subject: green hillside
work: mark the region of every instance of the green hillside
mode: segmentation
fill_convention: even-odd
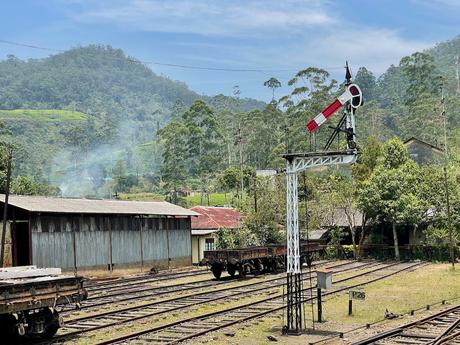
[[[101,176],[106,176],[106,170],[112,168],[100,163],[109,161],[115,164],[113,158],[127,160],[125,170],[129,172],[153,172],[158,170],[158,149],[149,145],[138,149],[138,145],[148,142],[155,143],[157,131],[196,99],[204,98],[220,110],[231,103],[226,96],[201,96],[191,90],[182,82],[172,80],[156,74],[148,67],[125,54],[122,50],[102,45],[92,45],[76,48],[41,59],[21,60],[11,55],[0,63],[0,118],[11,131],[21,151],[17,158],[15,174],[31,174],[39,179],[55,181],[55,176],[74,167],[84,167],[89,175],[93,176],[95,170],[99,171]],[[245,111],[264,107],[264,102],[242,98],[238,104],[239,109]]]
[[[309,67],[295,75],[289,84],[293,91],[281,99],[276,107],[251,99],[237,99],[222,95],[201,97],[182,83],[155,74],[151,69],[109,46],[92,45],[73,49],[42,59],[21,60],[11,56],[0,62],[0,119],[12,133],[19,147],[15,163],[15,175],[31,175],[40,181],[56,183],[66,195],[96,194],[111,195],[115,192],[155,192],[183,186],[196,189],[207,183],[211,189],[220,189],[219,174],[227,169],[230,176],[242,160],[250,171],[254,169],[281,168],[284,164],[279,154],[289,151],[307,151],[313,145],[304,128],[306,119],[322,110],[340,90],[340,86],[327,71]],[[438,146],[443,146],[444,132],[439,89],[440,76],[444,78],[447,119],[447,138],[452,149],[459,147],[460,114],[455,110],[460,107],[452,61],[460,47],[460,37],[440,44],[422,53],[402,58],[400,65],[392,66],[378,78],[364,66],[355,72],[355,80],[364,91],[365,103],[360,109],[356,120],[358,145],[365,146],[367,137],[373,136],[383,141],[396,135],[404,139],[414,136]],[[321,149],[330,134],[326,127],[315,136],[316,149]]]
[[[88,119],[87,115],[83,113],[75,111],[52,109],[15,109],[13,110],[0,110],[0,120],[27,120],[32,121],[55,122],[80,121],[84,121]]]

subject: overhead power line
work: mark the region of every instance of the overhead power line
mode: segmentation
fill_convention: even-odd
[[[212,67],[198,66],[178,64],[168,63],[153,61],[145,61],[134,59],[127,57],[126,60],[136,63],[151,65],[156,65],[168,67],[180,68],[184,69],[203,70],[217,71],[232,72],[259,72],[263,73],[272,72],[289,72],[296,71],[296,69],[267,69],[245,68],[226,68]],[[40,50],[46,51],[57,52],[65,52],[65,50],[58,49],[46,47],[30,44],[23,43],[0,39],[0,43],[22,47]]]
[[[291,72],[297,72],[300,68],[284,69],[268,69],[246,68],[229,68],[197,66],[193,65],[168,63],[155,61],[144,61],[126,57],[126,60],[135,63],[150,65],[156,65],[160,66],[177,68],[195,70],[221,71],[224,72],[249,72],[268,73]],[[36,45],[0,39],[0,43],[5,44],[21,47],[33,49],[60,53],[65,52],[65,50],[47,47],[40,46]],[[321,67],[324,69],[328,70],[335,69],[341,69],[344,67]]]

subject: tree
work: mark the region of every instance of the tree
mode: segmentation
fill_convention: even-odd
[[[346,177],[338,178],[338,182],[336,185],[337,194],[339,207],[342,209],[346,217],[349,231],[351,236],[353,249],[353,253],[355,260],[358,256],[356,241],[356,231],[357,233],[356,225],[358,220],[357,203],[357,193],[356,182]],[[361,230],[364,231],[364,223]]]
[[[433,57],[426,53],[417,52],[409,56],[403,57],[400,62],[401,71],[408,81],[408,85],[405,94],[405,103],[410,104],[427,94],[436,94],[439,88],[437,75]]]
[[[362,190],[366,185],[365,183],[363,187],[363,183],[369,179],[378,163],[381,158],[382,150],[380,142],[372,136],[367,138],[366,145],[362,148],[361,153],[358,157],[357,162],[352,167],[352,173],[356,195],[356,207],[362,211],[362,222],[360,238],[358,246],[359,250],[358,257],[361,256],[364,241],[367,236],[367,225],[372,217],[366,212],[366,208],[361,207],[367,202],[363,203],[360,199],[367,196],[361,193],[366,193]]]
[[[44,183],[37,182],[33,177],[29,176],[18,176],[12,181],[11,188],[11,193],[19,195],[35,195],[52,196],[56,196],[60,195],[60,191],[58,187],[50,186]]]
[[[288,94],[280,99],[280,104],[285,110],[285,117],[286,137],[285,144],[287,151],[303,150],[310,145],[312,150],[316,150],[317,147],[324,144],[327,138],[321,135],[321,131],[317,131],[311,138],[315,139],[312,142],[305,134],[305,122],[311,117],[315,116],[324,109],[324,107],[330,103],[332,94],[336,89],[337,84],[336,80],[330,78],[330,73],[323,69],[313,67],[309,67],[300,71],[287,83],[293,90]],[[336,119],[332,119],[331,126],[335,123]]]
[[[162,177],[168,182],[168,186],[174,190],[174,197],[177,198],[177,190],[179,186],[182,186],[187,176],[186,156],[187,152],[187,129],[185,125],[178,121],[172,121],[164,128],[159,131],[159,138],[162,149],[163,164],[161,170]]]
[[[376,86],[376,79],[372,72],[368,70],[364,67],[360,67],[354,79],[354,83],[355,83],[362,89],[363,97],[365,102],[373,100],[375,98]]]
[[[359,193],[358,201],[361,209],[368,215],[373,218],[387,221],[391,223],[392,228],[396,259],[400,258],[398,244],[397,224],[416,224],[420,219],[420,211],[422,207],[421,203],[418,197],[418,189],[420,177],[419,169],[416,163],[409,159],[409,156],[406,148],[400,139],[395,138],[386,142],[382,148],[382,158],[369,178],[362,183]]]
[[[191,176],[203,178],[209,173],[216,170],[220,161],[220,155],[221,141],[222,137],[218,127],[217,119],[212,109],[207,106],[205,102],[201,100],[197,100],[192,105],[182,116],[182,123],[186,130],[185,141],[186,139],[186,158]]]
[[[243,220],[242,228],[255,236],[257,246],[258,245],[277,244],[285,241],[285,196],[284,183],[282,188],[275,177],[270,177],[266,178],[256,177],[257,199],[257,211],[250,201],[244,206],[245,216]]]
[[[272,76],[269,80],[265,81],[263,85],[271,89],[272,91],[272,102],[276,101],[275,100],[275,90],[280,87],[281,87],[281,82],[277,79],[273,77]]]

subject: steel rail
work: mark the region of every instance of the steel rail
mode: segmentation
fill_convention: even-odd
[[[263,291],[276,288],[284,285],[285,275],[279,277],[257,282],[227,288],[218,290],[208,291],[195,294],[177,297],[166,300],[157,301],[139,306],[130,307],[119,310],[102,313],[94,315],[90,315],[70,320],[66,325],[78,324],[78,322],[94,320],[98,318],[111,317],[131,311],[137,311],[148,310],[149,307],[158,306],[182,300],[191,299],[208,295],[212,298],[203,299],[183,305],[179,305],[165,310],[159,310],[145,314],[101,325],[95,325],[91,328],[81,329],[60,335],[55,336],[51,341],[52,342],[73,338],[77,335],[102,329],[146,318],[176,311],[207,303],[212,302],[226,298],[233,298],[240,295],[249,295]],[[367,267],[372,267],[378,265],[384,265],[383,263],[375,262],[361,262],[351,261],[353,262],[341,263],[336,265],[328,266],[328,268],[335,268],[350,265],[360,264],[360,265],[342,269],[340,273]],[[241,291],[228,295],[212,297],[215,293],[226,292],[233,290],[239,290],[258,285],[263,285],[278,280],[283,280],[279,284],[267,286],[263,286],[259,288],[248,291]],[[372,272],[390,267],[396,264],[392,264],[377,268],[372,270]],[[306,273],[303,280],[309,279]],[[41,342],[37,344],[45,344]],[[46,344],[49,344],[49,340]]]
[[[442,344],[455,338],[460,337],[460,331],[456,331],[458,332],[453,333],[442,338],[436,343],[438,344]]]
[[[140,331],[97,343],[97,345],[106,345],[119,343],[130,339],[134,339],[147,334],[157,332],[189,322],[198,321],[207,318],[211,318],[218,315],[223,315],[230,312],[245,308],[248,308],[265,303],[280,300],[283,298],[283,294],[267,298],[256,302],[252,302],[244,305],[237,306],[223,310],[200,315],[186,319]],[[168,343],[169,344],[173,344],[194,338],[205,334],[209,332],[224,328],[236,324],[260,317],[278,311],[282,310],[286,307],[283,305],[236,320],[226,322],[210,329],[207,328]],[[389,277],[404,271],[411,270],[423,264],[421,263],[417,263],[370,280],[366,282],[362,282],[343,287],[330,292],[324,293],[323,296],[327,296],[348,290],[348,289],[366,285]],[[393,267],[402,263],[396,263],[398,264],[388,265],[388,266],[362,273],[336,281],[336,283],[339,283],[355,279],[384,269]],[[302,303],[316,299],[316,295],[308,298],[303,299]],[[302,292],[307,291],[312,291],[313,288],[302,289]]]
[[[171,274],[157,275],[145,275],[137,276],[133,277],[121,278],[114,280],[95,284],[87,283],[85,284],[85,288],[89,291],[95,291],[104,290],[111,286],[115,288],[125,287],[138,284],[141,282],[152,282],[169,280],[188,277],[201,275],[210,274],[210,271],[204,269],[190,272],[180,272]]]
[[[355,342],[351,345],[368,345],[376,342],[380,340],[390,338],[394,336],[400,336],[406,330],[426,323],[435,319],[446,315],[454,311],[460,310],[460,304],[452,307],[421,319],[417,320],[395,328],[378,334],[374,336]],[[433,344],[438,341],[442,340],[444,335],[449,331],[453,330],[457,327],[460,320],[459,319],[445,331],[440,334],[439,336],[427,343],[428,344]],[[455,327],[452,326],[455,324]]]
[[[81,303],[80,309],[89,309],[106,305],[122,302],[141,299],[148,297],[158,296],[178,292],[185,292],[208,287],[223,285],[237,281],[236,279],[222,280],[206,279],[187,283],[167,285],[155,287],[145,288],[138,290],[132,290],[131,292],[119,294],[120,293],[98,296],[91,298],[92,297]],[[337,267],[350,264],[353,262],[347,262],[330,267]],[[321,265],[331,263],[326,261],[316,264],[315,267]],[[108,301],[97,302],[93,303],[93,301],[102,299],[111,299]],[[121,296],[122,298],[112,300],[111,298],[115,296]],[[65,308],[65,313],[69,313],[72,311]],[[170,290],[170,288],[174,288],[175,286],[177,289]],[[195,285],[203,283],[205,285]],[[279,278],[272,278],[275,280]]]
[[[443,332],[436,338],[431,342],[429,343],[435,345],[439,345],[440,343],[445,342],[449,335],[457,328],[460,323],[460,318],[455,322],[447,329]]]
[[[151,286],[146,284],[152,283],[147,281],[145,286],[142,283],[141,288],[137,289],[122,287],[111,289],[109,289],[110,293],[110,297],[120,295],[126,295],[126,293],[135,293],[139,292],[156,290],[165,288],[170,287],[183,286],[190,285],[198,283],[211,282],[220,282],[224,283],[231,279],[237,279],[235,278],[229,276],[227,279],[215,280],[217,279],[206,279],[200,280],[184,283],[179,283],[168,285]],[[91,300],[105,298],[108,296],[105,294],[95,294],[94,296],[90,296],[87,300]],[[314,266],[318,266],[324,264],[331,263],[331,261],[325,260],[314,262]],[[268,272],[264,274],[271,274],[271,272]],[[107,293],[107,290],[102,291]],[[208,272],[210,275],[211,273],[209,270]],[[263,273],[259,275],[264,275]]]

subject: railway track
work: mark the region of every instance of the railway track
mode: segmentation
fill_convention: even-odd
[[[267,279],[267,281],[257,282],[211,291],[154,302],[145,305],[83,317],[76,318],[68,322],[60,331],[58,335],[52,342],[53,344],[63,343],[67,340],[74,338],[78,338],[83,334],[94,331],[116,326],[151,317],[162,317],[166,314],[172,315],[205,304],[210,303],[234,301],[238,302],[242,298],[255,295],[260,295],[264,293],[270,293],[270,290],[275,290],[270,294],[278,296],[267,298],[260,302],[255,303],[254,308],[262,307],[262,312],[267,309],[272,310],[275,304],[278,309],[282,303],[282,295],[278,291],[285,283],[285,275],[275,278]],[[343,280],[346,281],[367,275],[372,273],[377,274],[381,272],[385,278],[388,274],[383,271],[397,266],[406,265],[400,270],[396,270],[398,272],[419,265],[407,264],[358,263],[354,262],[346,265],[341,263],[342,269],[336,269],[336,273],[350,271],[367,267],[369,271],[359,273]],[[305,289],[306,298],[315,298],[309,295],[309,289]],[[195,325],[196,330],[203,330],[203,325]],[[199,317],[212,317],[213,312],[211,316],[206,314]],[[309,279],[308,275],[305,275],[304,280]],[[183,334],[190,334],[189,330]],[[393,270],[390,275],[396,274]],[[167,328],[175,326],[170,324]],[[254,303],[251,303],[249,307],[252,307]],[[260,305],[262,301],[266,304]],[[248,311],[243,311],[244,315]],[[218,321],[219,325],[223,322]]]
[[[89,298],[81,303],[80,308],[84,310],[98,307],[111,306],[115,303],[134,301],[174,293],[180,293],[223,285],[234,282],[237,280],[229,278],[227,279],[218,280],[212,279],[207,279],[195,281],[187,283],[180,283],[162,286],[154,286],[143,284],[119,291],[120,290],[109,290],[104,293],[97,293],[95,294],[89,291]],[[324,260],[315,264],[314,267],[328,263],[331,261]],[[68,314],[74,311],[70,307],[64,310]]]
[[[97,343],[97,345],[122,344],[176,344],[230,326],[262,317],[269,314],[283,310],[285,307],[282,294],[276,294],[276,296],[265,298],[261,300],[233,307],[223,310],[204,314],[154,327]],[[334,284],[348,282],[352,283],[331,290],[323,294],[323,296],[333,295],[360,286],[384,279],[404,271],[415,269],[422,263],[406,264],[394,264],[384,267],[361,273],[336,281]],[[307,288],[303,290],[303,298],[305,302],[316,298],[313,289]],[[368,276],[368,281],[363,281],[355,283],[351,281]],[[377,272],[377,276],[372,277],[368,275]],[[381,272],[387,268],[390,272]]]
[[[273,278],[265,276],[264,280],[254,282],[250,280],[239,281],[244,283],[237,286],[232,286],[217,290],[205,291],[184,296],[179,296],[175,295],[171,298],[152,302],[138,306],[126,307],[121,306],[115,310],[73,318],[66,322],[65,326],[60,329],[58,334],[53,340],[54,343],[77,337],[82,334],[131,322],[154,316],[162,316],[169,313],[175,313],[208,303],[221,302],[237,299],[246,295],[259,294],[270,289],[281,288],[285,283],[285,273],[280,273],[277,277]],[[328,266],[338,271],[345,272],[366,267],[371,268],[384,265],[376,262],[347,262]],[[310,278],[307,274],[304,277],[305,281]],[[47,344],[50,342],[40,342],[39,344]],[[233,283],[238,283],[238,281],[233,280]]]
[[[460,305],[458,305],[422,319],[374,336],[355,343],[352,345],[367,345],[371,344],[378,345],[399,345],[403,344],[412,345],[420,345],[424,344],[428,345],[453,344],[460,344]]]
[[[85,282],[85,287],[88,291],[93,292],[104,290],[105,291],[109,290],[125,289],[144,283],[158,282],[177,279],[210,274],[210,270],[203,268],[201,269],[195,269],[187,271],[182,271],[170,273],[156,274],[148,274],[138,275],[130,277],[116,278],[112,280],[104,281],[97,281],[89,280]]]

